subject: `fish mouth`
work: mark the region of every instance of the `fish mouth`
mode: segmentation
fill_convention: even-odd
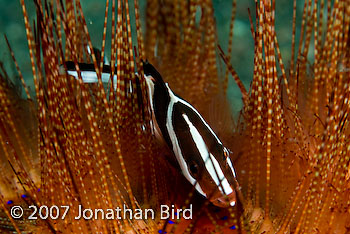
[[[214,204],[214,205],[219,207],[226,208],[235,206],[236,202],[236,196],[235,191],[234,191],[227,195],[223,195],[223,194],[219,192],[215,194],[217,196],[213,196],[213,198],[209,200]]]

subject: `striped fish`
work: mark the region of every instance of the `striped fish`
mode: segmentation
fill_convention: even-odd
[[[143,62],[144,76],[148,87],[149,99],[153,113],[155,133],[156,137],[165,142],[173,152],[184,176],[196,189],[202,195],[209,199],[214,205],[222,207],[234,206],[236,202],[236,194],[234,189],[235,171],[229,155],[229,151],[225,148],[220,140],[204,119],[194,107],[171,90],[168,84],[164,82],[158,71],[148,62]],[[81,74],[84,83],[96,83],[98,80],[93,64],[78,63]],[[78,75],[76,70],[74,62],[66,62],[67,73],[78,79]],[[102,73],[102,82],[109,82],[110,78],[110,66],[105,64]],[[117,75],[113,76],[115,86],[116,85]]]
[[[151,107],[156,120],[157,128],[168,145],[175,155],[183,174],[190,183],[195,186],[196,190],[201,194],[209,199],[214,204],[221,207],[234,206],[236,202],[236,195],[234,189],[235,171],[229,155],[229,151],[225,148],[220,140],[204,119],[194,107],[171,90],[168,84],[164,82],[158,71],[149,62],[144,62],[143,66],[145,77],[149,91]]]

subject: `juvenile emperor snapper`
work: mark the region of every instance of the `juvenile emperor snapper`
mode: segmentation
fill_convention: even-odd
[[[149,62],[143,62],[144,76],[147,84],[152,113],[155,118],[154,124],[156,130],[155,135],[165,141],[174,154],[184,176],[196,189],[201,194],[211,201],[214,205],[222,207],[234,206],[236,202],[236,194],[234,189],[235,179],[235,171],[227,150],[214,132],[199,113],[193,106],[177,95],[170,89],[168,84],[164,82],[159,72]],[[98,81],[96,73],[92,64],[79,64],[80,72],[83,82],[88,83],[94,83]],[[66,62],[67,73],[78,79],[78,75],[73,62]],[[110,78],[110,68],[109,64],[105,64],[102,73],[102,82],[107,82]],[[117,77],[114,75],[114,84],[116,84]]]
[[[234,188],[235,172],[228,151],[210,127],[199,113],[193,106],[177,95],[171,90],[168,84],[164,82],[159,72],[148,62],[144,62],[143,65],[145,77],[147,83],[152,111],[155,117],[157,127],[160,131],[165,141],[173,152],[179,164],[183,174],[190,183],[195,186],[196,190],[201,194],[207,198],[214,204],[221,207],[234,206],[236,202],[236,196]]]

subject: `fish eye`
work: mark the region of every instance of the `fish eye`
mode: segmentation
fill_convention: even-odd
[[[199,171],[198,164],[194,162],[191,162],[189,165],[189,169],[192,175],[194,175],[194,176],[198,174]]]

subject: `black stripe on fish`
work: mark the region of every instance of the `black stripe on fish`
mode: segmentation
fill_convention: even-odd
[[[149,90],[148,91],[150,96],[151,106],[153,112],[160,130],[167,144],[171,146],[171,141],[168,133],[165,128],[166,123],[167,119],[167,110],[169,105],[170,99],[168,91],[164,82],[160,74],[151,64],[147,62],[143,62],[143,67],[146,80],[147,84]]]

